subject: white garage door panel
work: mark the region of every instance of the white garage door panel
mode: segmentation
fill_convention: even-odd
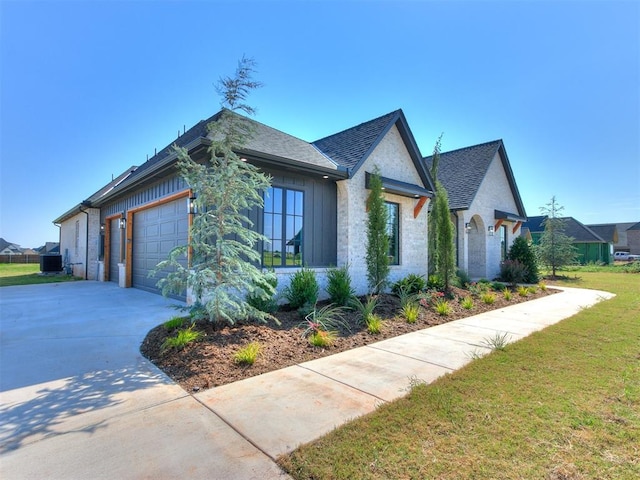
[[[134,287],[154,292],[161,293],[156,284],[160,279],[166,276],[169,270],[164,270],[157,273],[155,277],[149,278],[149,272],[153,270],[159,262],[167,259],[170,252],[174,247],[187,245],[188,235],[188,219],[184,200],[180,199],[162,205],[138,212],[134,214],[132,282]],[[186,267],[186,256],[181,261]]]

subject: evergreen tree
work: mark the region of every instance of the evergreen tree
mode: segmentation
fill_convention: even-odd
[[[433,213],[434,209],[434,205],[432,203],[428,216],[428,273],[433,275],[436,271],[437,258],[438,256],[436,245],[437,226],[436,217]],[[433,181],[437,183],[437,178],[442,135],[441,133],[435,144],[432,156],[432,166],[430,172]]]
[[[546,217],[543,223],[545,228],[537,248],[537,253],[541,263],[552,269],[552,278],[556,278],[556,270],[561,267],[575,262],[577,253],[573,243],[573,238],[568,236],[564,233],[565,225],[564,219],[558,217],[564,208],[558,205],[554,195],[550,202],[544,207],[539,208]]]
[[[273,295],[273,282],[269,282],[270,273],[263,273],[259,267],[260,256],[255,247],[267,238],[252,229],[253,224],[246,214],[253,208],[263,206],[262,192],[269,188],[271,179],[247,162],[241,161],[236,152],[252,137],[251,121],[237,113],[254,114],[254,109],[245,103],[247,95],[262,84],[252,80],[255,61],[243,57],[240,61],[234,77],[224,77],[219,80],[218,91],[222,98],[222,111],[219,117],[208,125],[209,137],[212,143],[208,149],[209,159],[203,163],[194,162],[184,147],[174,147],[178,160],[177,165],[181,175],[196,195],[196,210],[190,231],[190,245],[174,249],[166,260],[158,264],[157,270],[173,266],[175,270],[159,282],[164,294],[181,292],[190,287],[197,301],[204,303],[210,322],[232,322],[249,317],[265,321],[270,315],[255,308],[246,302],[246,295],[262,295],[265,300]],[[177,261],[190,251],[191,262],[187,268]]]
[[[370,192],[367,202],[368,213],[367,234],[367,249],[366,258],[368,283],[371,291],[376,294],[383,290],[386,286],[388,282],[389,268],[389,235],[387,231],[388,213],[384,201],[382,186],[382,182],[377,165],[370,177],[369,186]]]
[[[525,277],[523,280],[524,282],[534,284],[539,282],[539,276],[536,256],[534,251],[525,238],[520,236],[515,239],[509,250],[508,256],[508,260],[519,261],[527,270]]]
[[[435,237],[435,272],[444,284],[444,290],[448,291],[452,281],[456,273],[455,262],[454,227],[450,217],[448,195],[446,190],[439,181],[436,181],[436,190],[434,203],[431,214],[434,218],[434,222],[436,229],[435,236],[432,232],[428,232]]]

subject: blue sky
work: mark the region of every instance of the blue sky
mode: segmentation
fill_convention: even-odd
[[[265,84],[248,99],[259,110],[255,119],[310,142],[402,107],[422,154],[429,155],[441,131],[443,152],[503,138],[528,215],[534,216],[555,194],[565,213],[585,223],[640,222],[640,3],[632,1],[498,2],[427,1],[263,2],[61,1],[0,0],[1,87],[0,110],[0,237],[30,248],[58,239],[58,230],[51,222],[133,164],[137,165],[174,140],[178,132],[217,112],[220,104],[213,84],[223,75],[232,75],[239,59],[245,54],[258,62],[257,79]]]

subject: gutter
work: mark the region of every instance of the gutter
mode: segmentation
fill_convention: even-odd
[[[85,280],[88,280],[88,270],[89,246],[88,244],[89,240],[89,215],[87,211],[82,209],[82,206],[90,207],[91,205],[90,201],[85,200],[79,205],[80,212],[84,213],[86,217],[85,242]]]

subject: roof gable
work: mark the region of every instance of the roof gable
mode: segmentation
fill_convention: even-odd
[[[316,141],[312,144],[338,164],[347,169],[350,177],[354,175],[384,138],[395,124],[415,167],[425,187],[430,191],[434,191],[434,183],[421,158],[421,154],[406,120],[403,111],[400,109]]]
[[[468,210],[476,196],[494,158],[498,153],[514,200],[520,216],[526,217],[526,212],[518,190],[508,157],[502,139],[481,144],[441,153],[438,168],[438,179],[447,191],[449,198],[449,205],[452,210]],[[432,169],[433,156],[429,156],[424,159],[426,167]]]
[[[592,229],[572,217],[562,217],[560,218],[564,223],[564,234],[574,239],[574,242],[585,243],[608,243]],[[541,233],[545,231],[544,223],[548,216],[537,216],[528,218],[528,221],[523,224],[523,228],[527,228],[531,233]]]

